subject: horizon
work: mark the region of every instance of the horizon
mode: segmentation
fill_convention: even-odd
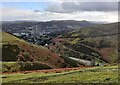
[[[97,23],[106,24],[113,23],[117,23],[118,21],[113,22],[101,21],[94,21],[82,20],[51,20],[45,21],[33,20],[9,20],[7,21],[0,21],[1,22],[46,22],[59,21],[76,21],[80,22],[84,21],[92,23]]]
[[[4,2],[0,4],[0,10],[1,17],[0,21],[43,21],[60,20],[75,20],[80,21],[84,20],[88,21],[103,22],[107,22],[109,23],[114,22],[118,22],[118,6],[117,8],[118,3],[116,2],[77,2],[79,1],[71,2],[67,2],[63,1],[61,2]]]

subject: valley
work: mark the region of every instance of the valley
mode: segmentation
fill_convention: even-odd
[[[120,71],[119,67],[120,63],[120,44],[119,39],[120,34],[119,30],[120,26],[119,17],[120,2],[117,0],[74,0],[15,0],[2,0],[0,3],[0,14],[1,18],[0,19],[0,84],[3,85],[63,85],[119,85],[120,81],[120,76],[119,78]]]
[[[118,39],[118,35],[119,35],[117,27],[118,27],[118,23],[102,24],[94,24],[87,21],[70,21],[65,20],[67,21],[61,21],[39,22],[21,22],[3,23],[2,26],[3,31],[1,32],[0,32],[2,36],[2,41],[0,41],[2,52],[2,71],[3,83],[12,83],[27,82],[36,83],[34,82],[43,83],[59,83],[63,82],[65,83],[70,82],[72,83],[79,82],[77,83],[84,82],[88,83],[93,82],[110,82],[114,83],[118,82],[117,71],[118,70],[117,65],[120,61],[118,54],[119,52],[118,43],[119,45]],[[87,77],[87,74],[90,79],[82,80],[81,78],[85,76]],[[25,78],[19,77],[19,75],[21,75],[25,76]],[[91,75],[95,77],[95,81],[91,76],[90,78]],[[76,75],[75,79],[73,79],[74,75]],[[13,78],[15,75],[16,79]],[[99,74],[103,75],[101,77]],[[99,75],[97,77],[94,75]],[[67,78],[70,77],[70,79]],[[114,69],[112,70],[109,69]]]

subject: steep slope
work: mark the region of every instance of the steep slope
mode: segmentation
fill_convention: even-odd
[[[72,33],[73,37],[75,35],[77,35],[78,38],[79,36],[81,40],[76,41],[76,44],[81,43],[91,47],[95,49],[100,53],[101,57],[101,58],[110,63],[112,63],[118,61],[118,34],[119,36],[118,29],[118,23],[113,23],[109,24],[99,25],[94,27],[78,30],[80,31],[76,31],[76,33]]]
[[[2,61],[18,61],[29,62],[27,61],[32,62],[41,62],[46,64],[52,67],[53,68],[63,67],[61,66],[65,63],[63,59],[59,57],[59,55],[55,53],[52,52],[46,48],[42,47],[43,46],[38,46],[31,44],[28,43],[23,40],[19,39],[12,35],[4,32],[0,32],[2,33],[2,41],[0,41],[0,44],[2,44]]]
[[[120,60],[119,58],[118,60],[118,34],[119,36],[118,29],[118,23],[110,23],[112,24],[108,24],[98,25],[93,27],[89,27],[78,30],[72,31],[60,36],[53,40],[53,42],[57,42],[56,45],[58,45],[58,43],[63,45],[67,48],[63,50],[62,49],[64,48],[60,48],[63,46],[59,47],[61,46],[56,47],[59,48],[59,52],[61,53],[62,51],[62,54],[66,54],[66,56],[71,57],[83,59],[84,59],[92,61],[93,59],[96,63],[96,61],[100,63],[101,62],[105,62],[103,61],[110,63],[115,63]]]

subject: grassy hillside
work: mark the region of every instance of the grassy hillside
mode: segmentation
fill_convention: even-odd
[[[31,44],[28,43],[23,40],[19,39],[16,37],[10,34],[4,32],[0,32],[2,33],[2,41],[0,41],[0,44],[2,44],[2,60],[5,61],[16,61],[31,62],[39,62],[44,63],[49,66],[53,68],[63,67],[62,66],[63,63],[64,65],[64,60],[61,58],[60,58],[58,54],[52,52],[46,48],[42,47],[43,46],[38,46]]]
[[[59,48],[59,53],[64,54],[65,54],[69,57],[73,57],[85,59],[93,61],[91,60],[93,60],[98,63],[104,62],[111,63],[115,63],[120,60],[119,58],[118,60],[118,43],[119,45],[118,40],[118,23],[113,23],[109,24],[97,25],[93,27],[89,27],[78,30],[76,30],[72,31],[60,36],[53,40],[53,42],[58,42],[53,46],[57,46],[55,47]],[[63,49],[63,46],[59,46],[57,45],[61,44],[65,46],[66,48],[67,49]]]
[[[67,37],[68,34],[69,36],[70,37],[74,37],[78,36],[82,38],[83,36],[83,38],[87,38],[88,37],[89,38],[90,37],[103,36],[101,35],[113,34],[118,33],[118,23],[109,23],[111,24],[107,24],[97,25],[92,27],[88,27],[78,30],[73,31],[67,34],[67,35],[65,33],[64,38],[66,36]]]
[[[85,68],[77,70],[66,71],[60,72],[55,73],[55,72],[46,73],[34,72],[22,73],[4,74],[2,75],[3,83],[9,84],[11,83],[13,85],[17,83],[35,83],[33,84],[38,83],[49,83],[53,84],[58,83],[116,83],[117,85],[118,81],[118,66],[108,66],[106,67],[99,67],[89,68]]]

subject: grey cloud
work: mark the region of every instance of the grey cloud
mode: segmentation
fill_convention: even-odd
[[[34,10],[34,12],[41,12],[41,10]]]
[[[55,5],[51,5],[46,8],[45,11],[58,13],[67,13],[72,11],[68,10],[67,10],[63,8],[61,4],[53,4]]]
[[[83,11],[105,11],[103,12],[108,11],[117,11],[118,9],[118,3],[116,2],[75,2],[77,3],[73,2],[64,2],[60,4],[55,4],[47,7],[45,10],[46,11],[60,13],[69,13]]]

